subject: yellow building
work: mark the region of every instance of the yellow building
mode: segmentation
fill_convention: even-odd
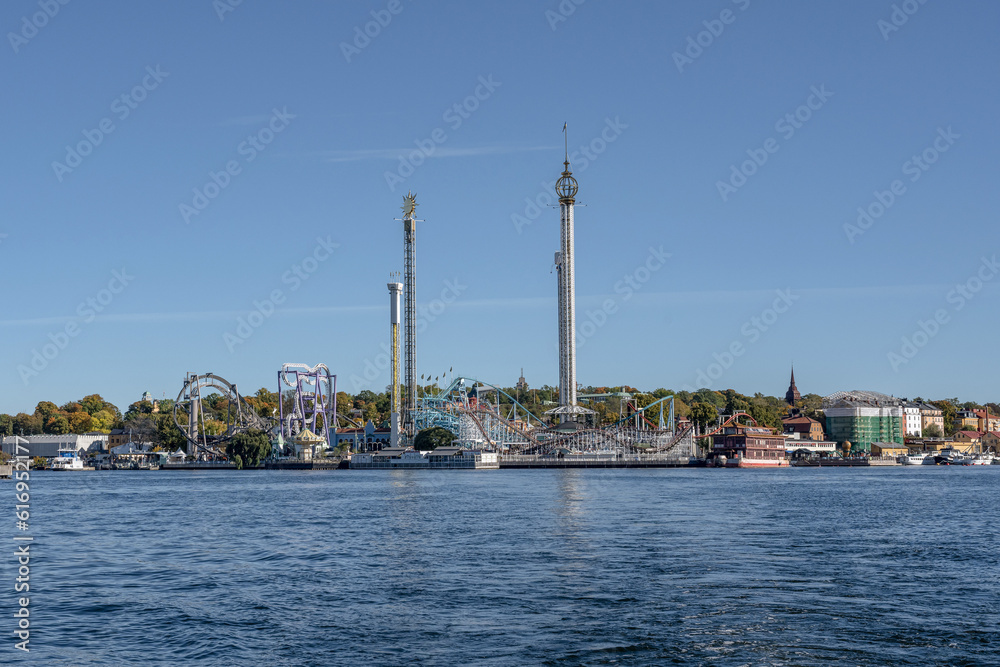
[[[896,457],[909,454],[909,449],[905,446],[895,443],[873,442],[871,445],[871,453],[873,456],[892,457]]]

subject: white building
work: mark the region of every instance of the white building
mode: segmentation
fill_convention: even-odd
[[[903,404],[904,418],[904,433],[906,437],[922,437],[922,419],[921,406],[917,403],[907,402]]]
[[[67,450],[71,449],[81,454],[92,453],[107,447],[108,435],[94,432],[85,434],[68,434],[58,435],[52,434],[21,436],[8,436],[3,439],[2,451],[9,454],[32,457],[39,456],[47,458],[57,457],[60,449]],[[20,438],[22,450],[18,451],[15,443],[15,437]]]

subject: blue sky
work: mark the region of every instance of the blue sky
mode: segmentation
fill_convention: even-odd
[[[410,188],[418,194],[418,301],[425,310],[418,339],[418,374],[453,372],[511,386],[523,368],[530,386],[557,383],[554,252],[559,247],[558,213],[547,185],[562,171],[564,121],[580,187],[576,217],[579,381],[586,385],[729,388],[781,396],[793,361],[800,390],[822,394],[859,387],[895,394],[993,400],[997,289],[998,129],[996,3],[888,2],[611,2],[604,0],[453,2],[241,2],[202,0],[49,4],[16,0],[1,9],[5,218],[0,223],[3,357],[0,411],[30,411],[39,400],[69,401],[95,391],[124,408],[145,391],[175,397],[187,372],[216,372],[250,392],[275,385],[282,362],[327,363],[346,391],[385,387],[389,273],[402,270],[401,198]]]

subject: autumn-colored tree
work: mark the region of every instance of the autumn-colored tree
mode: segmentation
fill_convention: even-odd
[[[43,425],[48,423],[48,420],[55,415],[59,413],[59,408],[53,403],[49,401],[42,401],[37,404],[34,412],[35,416],[39,417]]]
[[[106,409],[103,409],[92,415],[92,424],[91,429],[102,433],[108,433],[114,426],[117,420],[116,416]]]
[[[70,432],[77,434],[87,433],[93,429],[93,418],[81,409],[81,410],[70,414],[69,419],[69,424]]]
[[[52,416],[46,421],[44,429],[45,433],[60,435],[70,433],[70,425],[68,419],[60,413]]]

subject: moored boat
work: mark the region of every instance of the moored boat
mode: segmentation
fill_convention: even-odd
[[[978,454],[970,459],[969,465],[990,465],[994,463],[996,457],[992,454],[987,452]]]
[[[50,468],[52,470],[66,471],[87,470],[93,470],[93,468],[85,466],[83,461],[78,455],[77,451],[72,449],[59,449],[58,456],[53,459]]]
[[[934,461],[936,465],[969,465],[971,461],[971,457],[969,457],[952,447],[946,447],[934,455]]]
[[[900,456],[897,461],[904,465],[934,465],[934,456],[925,452],[919,452]]]

